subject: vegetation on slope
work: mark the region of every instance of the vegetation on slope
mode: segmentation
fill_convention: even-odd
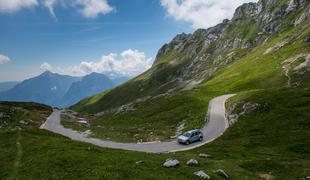
[[[286,77],[283,62],[297,55],[304,54],[310,54],[310,45],[305,40],[309,35],[309,21],[302,25],[291,29],[281,34],[260,48],[251,51],[242,58],[221,69],[207,82],[191,90],[184,91],[136,103],[128,110],[120,113],[110,112],[106,112],[103,116],[95,117],[90,123],[90,127],[84,127],[83,130],[91,130],[94,137],[98,137],[104,139],[110,139],[118,141],[132,142],[136,142],[140,140],[146,141],[161,140],[167,140],[176,135],[176,128],[185,122],[185,127],[182,131],[190,129],[201,128],[204,123],[204,118],[208,108],[208,104],[209,100],[216,96],[229,93],[237,93],[249,90],[278,88],[288,86],[288,77]],[[309,86],[309,70],[304,73],[290,74],[293,86]],[[269,49],[284,41],[289,41],[289,43],[279,49],[267,54],[264,53]],[[66,127],[77,129],[81,127],[75,123],[66,123]],[[304,55],[292,68],[305,61]],[[127,93],[120,96],[130,96]],[[98,109],[102,106],[96,106]]]
[[[0,130],[0,159],[0,179],[30,179],[34,178],[43,179],[71,179],[75,178],[86,179],[195,179],[193,173],[199,170],[203,170],[209,174],[212,179],[225,179],[212,171],[220,168],[225,170],[232,177],[229,179],[257,179],[264,174],[269,174],[279,179],[297,179],[304,178],[310,174],[310,148],[310,143],[304,140],[310,138],[309,124],[310,100],[309,88],[284,88],[271,90],[249,91],[235,97],[227,104],[228,108],[235,103],[239,103],[235,111],[239,111],[243,102],[250,102],[265,105],[243,116],[218,139],[207,145],[194,150],[169,154],[150,154],[100,148],[92,145],[77,142],[49,132],[35,128],[24,128],[20,132],[16,130]],[[168,170],[160,165],[168,158],[175,158],[181,161],[181,166]],[[185,162],[192,158],[198,159],[200,165],[196,167],[188,167]],[[206,159],[199,157],[199,153],[207,153],[212,156]],[[18,139],[22,153],[18,153],[17,142]],[[142,160],[141,164],[135,163]],[[17,158],[19,164],[15,164]]]

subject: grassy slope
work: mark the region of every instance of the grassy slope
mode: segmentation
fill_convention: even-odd
[[[237,102],[249,102],[265,104],[265,106],[244,116],[225,133],[222,137],[208,145],[194,150],[172,154],[150,154],[100,148],[82,143],[75,142],[63,137],[35,128],[23,128],[23,130],[0,130],[0,141],[0,179],[29,179],[33,178],[44,179],[56,178],[69,179],[77,178],[83,179],[194,179],[193,172],[203,169],[214,179],[222,179],[212,171],[221,168],[228,172],[232,179],[257,179],[259,175],[271,172],[272,175],[280,179],[295,179],[307,176],[310,172],[310,144],[305,140],[310,138],[309,127],[310,97],[309,88],[297,89],[285,89],[253,91],[242,93],[231,100],[228,106]],[[160,166],[168,158],[176,158],[181,161],[181,166],[173,169],[167,169]],[[191,158],[196,158],[200,163],[200,167],[188,167],[184,163]],[[208,153],[213,156],[208,159],[199,158],[198,153]],[[143,160],[144,164],[136,165],[135,161]],[[20,148],[16,143],[17,139],[20,143]]]
[[[200,128],[204,122],[204,117],[208,107],[208,103],[210,99],[216,96],[229,93],[236,93],[253,89],[263,89],[283,87],[287,85],[287,77],[285,77],[281,62],[297,54],[310,53],[310,48],[308,43],[304,42],[305,36],[309,35],[309,21],[303,25],[284,32],[261,48],[253,50],[244,57],[219,71],[212,79],[194,90],[184,91],[172,96],[164,97],[139,103],[134,107],[136,111],[130,111],[126,113],[118,115],[110,114],[105,115],[93,121],[90,128],[94,134],[95,137],[111,139],[128,142],[136,142],[137,140],[150,141],[157,138],[165,140],[174,135],[176,127],[184,120],[186,121],[186,127],[184,131],[189,129]],[[294,38],[293,42],[278,50],[268,54],[263,55],[267,49],[289,38]],[[307,86],[310,84],[308,74],[305,74],[300,78],[303,82],[302,86]],[[67,123],[67,127],[76,127]]]

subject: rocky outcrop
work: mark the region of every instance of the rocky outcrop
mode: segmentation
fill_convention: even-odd
[[[195,166],[199,165],[198,161],[194,159],[190,159],[189,162],[188,160],[186,164],[189,166]]]
[[[203,179],[210,179],[210,176],[207,174],[202,170],[196,172],[193,174]]]
[[[178,166],[180,163],[178,160],[174,159],[167,159],[163,165],[164,167],[169,168]]]
[[[229,177],[228,173],[221,169],[219,169],[214,172],[227,179],[229,178]]]
[[[241,102],[237,104],[235,104],[230,108],[227,111],[227,112],[226,116],[229,123],[229,125],[231,125],[235,123],[240,117],[253,111],[259,107],[260,107],[260,104],[248,102],[245,103]],[[240,112],[236,110],[241,104],[242,106]]]
[[[242,56],[242,53],[237,53],[243,50],[249,50],[262,45],[272,36],[278,33],[281,29],[293,24],[297,25],[303,22],[308,18],[310,6],[306,0],[288,0],[280,3],[278,0],[261,0],[257,3],[247,3],[237,8],[231,20],[225,20],[221,23],[213,27],[206,29],[199,29],[192,34],[187,34],[183,33],[176,36],[170,43],[166,44],[159,50],[153,67],[161,63],[169,62],[169,55],[175,58],[170,59],[171,63],[165,65],[172,66],[184,64],[176,73],[169,78],[169,83],[177,84],[187,90],[195,87],[213,75],[220,67],[230,63]],[[279,49],[287,44],[289,41],[284,41],[267,50],[264,54],[267,54]],[[287,16],[298,14],[301,16],[296,21],[288,22]],[[248,34],[250,30],[249,27],[258,34]],[[170,54],[178,54],[173,56]]]

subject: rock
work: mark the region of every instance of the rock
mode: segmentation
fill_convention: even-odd
[[[174,159],[167,159],[165,163],[164,162],[163,166],[168,168],[173,167],[175,167],[179,165],[180,163],[178,160]]]
[[[201,154],[200,152],[199,157],[207,158],[212,156],[211,155],[202,153]]]
[[[210,176],[203,171],[201,170],[196,172],[193,174],[203,179],[210,179]]]
[[[300,17],[295,20],[294,25],[295,26],[296,26],[302,23],[306,20],[307,17],[305,13],[303,13]]]
[[[197,160],[193,159],[190,159],[189,162],[188,160],[186,164],[189,166],[197,166],[199,164]]]
[[[224,170],[220,169],[219,169],[215,171],[216,173],[225,178],[229,178],[229,176]]]
[[[259,176],[261,180],[273,180],[276,178],[270,174],[260,174]]]
[[[144,163],[142,160],[138,160],[140,161],[136,161],[137,166],[138,165]]]
[[[281,42],[270,48],[266,50],[263,54],[264,55],[265,55],[273,51],[279,50],[280,49],[285,46],[285,45],[289,43],[289,42],[290,41],[286,40],[282,42]]]
[[[286,13],[289,13],[295,10],[297,6],[294,1],[295,0],[291,0],[288,5],[287,10],[286,8]]]
[[[28,125],[29,123],[25,120],[20,120],[19,123],[23,125]]]

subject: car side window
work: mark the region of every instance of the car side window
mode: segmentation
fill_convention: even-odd
[[[192,132],[191,137],[194,137],[195,135],[195,133],[193,133]]]
[[[198,134],[198,132],[193,133],[195,134],[196,137]]]

